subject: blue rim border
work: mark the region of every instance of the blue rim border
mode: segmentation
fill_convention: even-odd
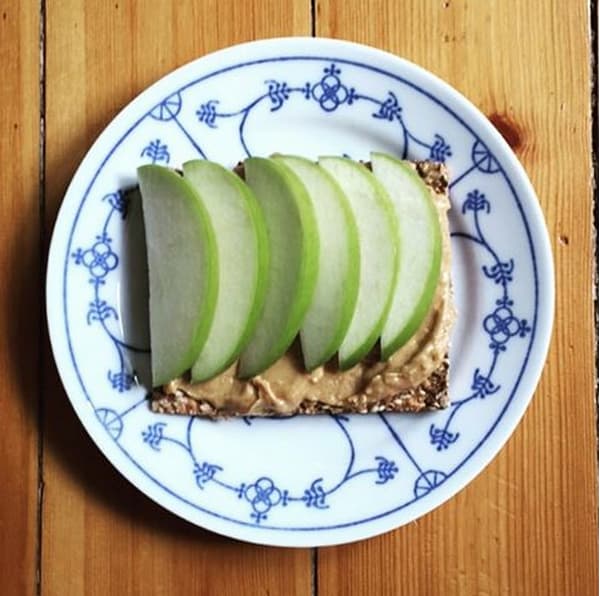
[[[383,69],[353,60],[328,56],[302,55],[290,55],[258,59],[228,66],[193,80],[170,94],[179,93],[203,81],[227,72],[258,64],[293,61],[334,62],[361,68],[386,76],[410,87],[430,99],[453,117],[473,135],[475,139],[481,139],[465,121],[441,101],[426,90],[402,77]],[[448,472],[444,482],[455,475],[471,458],[488,439],[504,416],[514,397],[529,362],[532,347],[536,336],[539,306],[539,285],[537,260],[528,222],[518,195],[504,167],[499,163],[500,170],[513,195],[524,225],[532,260],[534,280],[534,310],[529,344],[514,386],[499,415],[490,428],[475,446],[453,470]],[[360,520],[332,525],[307,527],[258,525],[213,512],[194,503],[169,489],[142,467],[118,442],[114,441],[121,451],[134,466],[164,491],[192,508],[219,519],[241,525],[264,530],[293,531],[297,532],[331,530],[351,527],[377,520],[397,512],[411,505],[424,497],[417,497],[393,509]],[[114,145],[100,164],[85,191],[74,218],[69,235],[63,271],[63,310],[65,329],[70,356],[80,385],[88,402],[93,405],[78,368],[72,346],[67,313],[67,274],[73,236],[83,207],[98,176],[114,152],[136,127],[152,112],[154,106],[134,122]]]

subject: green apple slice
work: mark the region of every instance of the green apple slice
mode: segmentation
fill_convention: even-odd
[[[218,257],[216,241],[210,219],[195,190],[177,173],[163,166],[148,165],[137,168],[141,195],[148,257],[150,330],[153,387],[161,385],[182,374],[191,367],[207,339],[215,310],[218,288]]]
[[[303,356],[306,369],[310,371],[325,363],[338,351],[349,327],[355,309],[359,286],[360,256],[358,229],[347,198],[331,175],[315,163],[301,157],[276,155],[274,159],[288,167],[299,177],[307,190],[315,212],[318,227],[320,252],[318,277],[312,302],[305,316],[300,333]]]
[[[387,359],[409,340],[422,323],[430,309],[440,275],[442,248],[440,224],[436,208],[425,184],[410,165],[386,154],[372,153],[371,158],[372,168],[375,176],[388,192],[394,206],[397,216],[402,247],[398,264],[398,273],[392,305],[382,333],[382,359]]]
[[[358,298],[350,326],[339,350],[340,368],[347,369],[359,362],[373,347],[381,334],[391,303],[397,272],[397,262],[399,246],[399,237],[396,218],[392,204],[386,192],[373,175],[366,167],[349,159],[340,157],[321,157],[318,163],[333,176],[344,192],[352,209],[358,228],[360,248],[360,272]]]
[[[266,369],[285,353],[297,335],[313,296],[318,270],[319,249],[317,224],[312,204],[304,186],[293,172],[273,160],[262,158],[250,158],[245,161],[245,179],[255,194],[264,214],[268,236],[269,258],[267,285],[264,305],[254,331],[240,358],[238,374],[243,378],[255,376]]]
[[[251,190],[240,177],[218,164],[203,160],[195,160],[183,164],[184,178],[196,189],[210,217],[215,233],[218,253],[219,271],[219,290],[214,317],[208,337],[191,370],[192,381],[202,381],[212,378],[230,366],[238,357],[254,329],[264,301],[268,260],[266,227],[260,208]]]

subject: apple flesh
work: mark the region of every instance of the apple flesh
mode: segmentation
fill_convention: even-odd
[[[398,262],[398,273],[391,307],[382,332],[382,359],[387,359],[409,340],[422,323],[430,309],[440,275],[442,247],[440,224],[437,212],[431,196],[424,183],[409,165],[388,155],[373,152],[371,162],[374,175],[388,192],[397,215],[399,236],[402,243],[402,248]]]
[[[218,288],[218,256],[215,236],[210,219],[196,191],[180,175],[165,167],[146,164],[137,169],[141,195],[147,247],[152,378],[153,387],[162,385],[190,369],[207,339],[215,310]]]
[[[338,352],[350,324],[358,295],[360,259],[358,228],[346,197],[333,177],[315,163],[301,157],[276,155],[274,159],[291,169],[301,180],[308,192],[317,220],[320,250],[318,275],[312,303],[305,316],[300,333],[301,344],[305,368],[310,371],[325,363]]]
[[[262,209],[267,229],[269,260],[265,300],[258,322],[250,339],[240,358],[238,371],[239,377],[246,378],[254,376],[265,370],[286,352],[297,334],[312,300],[318,272],[319,249],[317,224],[311,201],[302,183],[291,170],[271,159],[254,157],[246,160],[244,166],[245,180],[253,191]]]
[[[391,303],[397,272],[397,262],[399,246],[399,238],[397,222],[393,207],[387,193],[370,171],[364,166],[349,159],[340,157],[321,157],[318,163],[335,178],[347,198],[357,223],[360,247],[359,286],[357,302],[349,328],[340,347],[339,354],[340,368],[344,370],[352,367],[368,354],[380,337]]]
[[[251,190],[240,177],[218,164],[202,160],[195,160],[183,164],[184,177],[198,193],[213,225],[217,245],[219,268],[219,290],[214,317],[207,339],[191,370],[192,381],[202,381],[212,378],[230,366],[237,358],[255,328],[264,301],[268,260],[266,227],[259,205]]]

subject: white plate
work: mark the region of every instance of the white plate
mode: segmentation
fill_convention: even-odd
[[[392,55],[360,45],[324,39],[291,38],[261,41],[220,51],[183,66],[150,87],[124,109],[102,133],[81,164],[66,194],[54,231],[48,265],[47,312],[54,355],[68,395],[86,430],[113,465],[140,490],[177,515],[216,532],[256,543],[295,546],[324,545],[347,542],[382,533],[417,518],[447,500],[481,471],[507,440],[529,403],[545,359],[552,323],[554,294],[552,262],[547,234],[535,194],[516,157],[485,117],[451,87],[417,66]],[[239,420],[215,422],[151,414],[145,402],[146,388],[138,383],[148,365],[143,278],[144,258],[136,214],[128,210],[123,190],[136,183],[136,166],[152,162],[178,167],[187,159],[202,156],[231,166],[249,154],[266,155],[276,151],[307,155],[345,153],[356,159],[367,158],[371,150],[382,150],[411,158],[445,160],[451,172],[453,277],[459,314],[452,345],[451,407],[444,412],[419,415],[393,415],[300,417],[284,420]]]

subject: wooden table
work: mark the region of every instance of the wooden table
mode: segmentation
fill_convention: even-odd
[[[122,0],[0,0],[0,213],[1,219],[0,265],[4,287],[0,295],[0,327],[5,335],[0,350],[0,592],[4,595],[212,594],[331,595],[544,594],[588,596],[597,593],[597,446],[594,379],[593,226],[590,61],[590,6],[583,0],[312,0],[172,0],[129,2]],[[257,547],[222,538],[187,524],[148,500],[111,468],[78,423],[59,381],[48,346],[42,302],[46,250],[55,216],[70,178],[96,135],[131,98],[169,70],[205,53],[241,41],[276,36],[312,34],[349,39],[381,47],[425,66],[468,96],[506,136],[531,177],[546,217],[555,259],[557,282],[557,313],[552,347],[541,383],[522,423],[495,461],[456,498],[415,523],[374,539],[342,547],[298,550]]]

